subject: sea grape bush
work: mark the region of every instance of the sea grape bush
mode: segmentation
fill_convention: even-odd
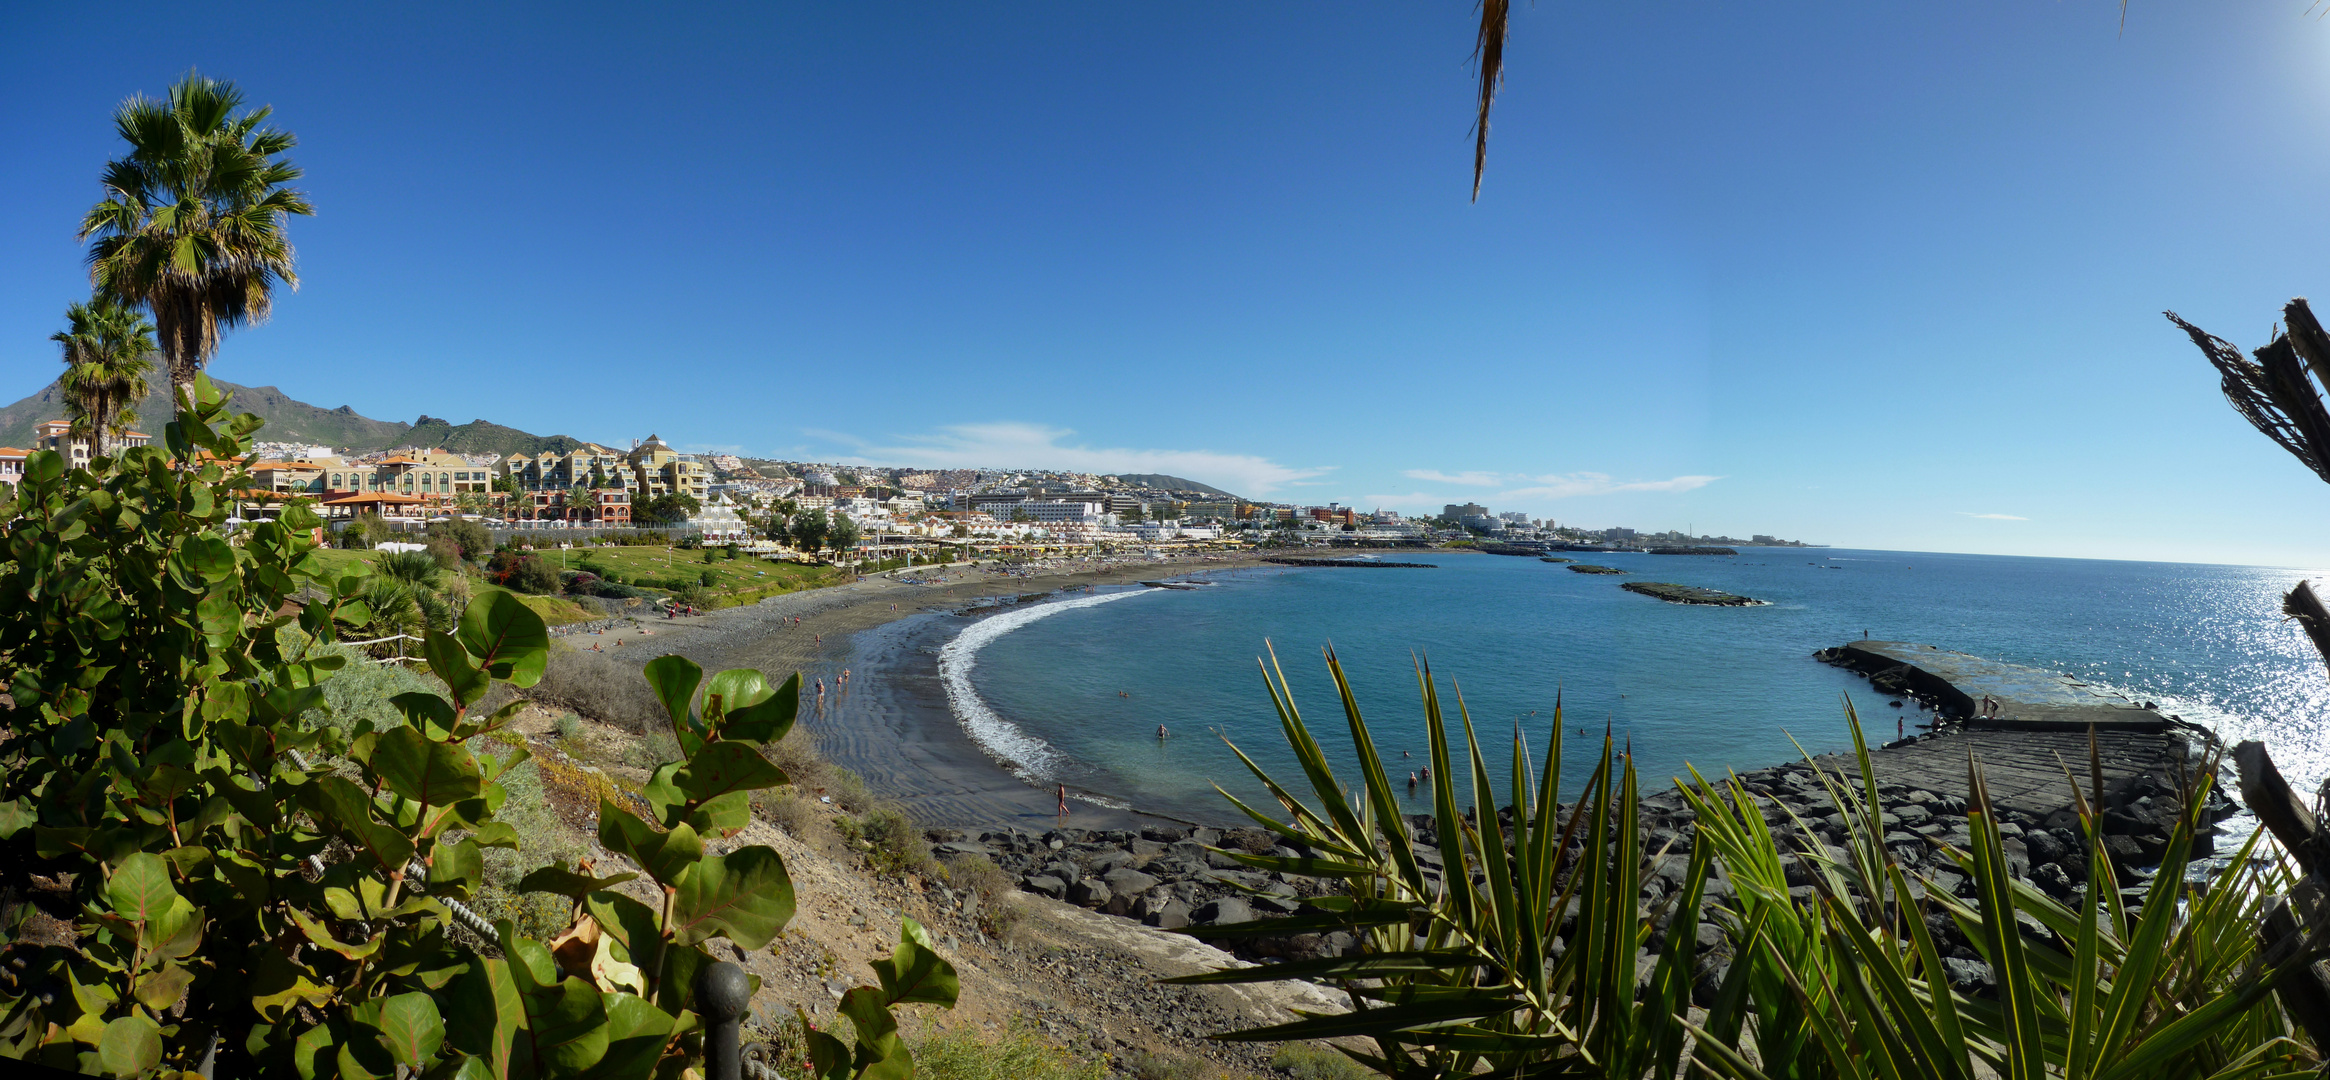
[[[227,414],[226,400],[203,378],[158,447],[138,447],[74,470],[55,452],[34,453],[17,488],[0,491],[6,560],[0,563],[0,650],[12,672],[0,762],[0,839],[15,867],[68,883],[77,912],[71,946],[10,944],[0,982],[0,1055],[87,1073],[372,1077],[679,1077],[703,1056],[692,988],[715,937],[752,951],[767,945],[793,915],[794,893],[781,858],[765,845],[708,855],[705,841],[731,837],[749,822],[749,793],[788,781],[759,751],[793,724],[799,676],[775,688],[752,670],[704,674],[676,656],[651,664],[649,678],[670,716],[684,759],[658,768],[641,794],[644,817],[608,801],[600,807],[600,842],[642,868],[656,903],[614,889],[640,874],[593,875],[588,863],[537,869],[519,887],[571,897],[574,923],[548,943],[525,938],[503,921],[487,956],[458,944],[445,901],[466,899],[482,882],[482,850],[522,843],[495,815],[508,793],[499,781],[528,751],[479,752],[524,704],[479,708],[496,682],[526,688],[541,678],[550,646],[542,619],[506,592],[479,597],[452,630],[429,630],[421,652],[443,690],[400,692],[389,703],[397,717],[342,729],[310,719],[329,707],[322,685],[353,660],[333,643],[341,629],[370,623],[365,572],[332,572],[318,556],[320,520],[303,504],[229,532],[258,418]],[[854,1048],[826,1035],[811,1048],[824,1080],[904,1080],[912,1071],[889,1009],[904,1002],[953,1004],[956,976],[910,922],[895,955],[842,1003],[859,1036]]]

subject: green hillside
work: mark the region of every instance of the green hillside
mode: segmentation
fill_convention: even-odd
[[[422,416],[417,423],[375,420],[361,415],[348,406],[327,409],[297,401],[273,386],[247,387],[213,378],[214,385],[232,394],[235,409],[256,414],[268,423],[258,437],[266,441],[314,443],[361,453],[395,447],[446,448],[459,453],[532,454],[548,450],[564,453],[584,445],[583,441],[567,435],[539,436],[479,419],[457,426],[444,419]],[[0,409],[0,445],[29,448],[38,423],[67,417],[58,385],[54,382],[27,397]],[[156,436],[174,410],[169,385],[156,379],[153,392],[137,406],[140,430]]]
[[[253,413],[268,421],[261,438],[273,441],[299,441],[343,447],[378,449],[398,443],[411,426],[401,422],[373,420],[356,413],[349,405],[329,410],[294,400],[274,386],[247,387],[214,378],[214,385],[233,394],[236,409]],[[53,382],[32,395],[0,409],[0,445],[28,447],[38,423],[67,416],[58,385]],[[141,430],[157,435],[174,411],[169,384],[157,378],[152,393],[137,406]]]
[[[442,448],[456,453],[473,454],[492,453],[503,457],[513,453],[536,454],[544,452],[567,453],[586,445],[585,441],[566,435],[536,436],[517,429],[478,419],[466,424],[456,426],[445,420],[424,415],[397,439],[396,446],[420,448]]]

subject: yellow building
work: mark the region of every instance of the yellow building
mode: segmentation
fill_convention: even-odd
[[[464,456],[440,450],[398,453],[373,462],[326,459],[313,463],[321,467],[321,491],[336,492],[391,493],[441,500],[469,492],[484,493],[490,491],[494,472],[489,466],[472,466]]]
[[[87,441],[73,436],[71,422],[63,420],[51,420],[37,426],[34,448],[52,450],[66,456],[70,467],[85,467],[91,458],[91,447]],[[130,430],[108,440],[117,453],[121,449],[149,445],[152,436]]]
[[[638,496],[642,501],[665,494],[686,493],[700,502],[707,498],[711,471],[693,455],[680,454],[653,433],[626,457],[635,477]]]

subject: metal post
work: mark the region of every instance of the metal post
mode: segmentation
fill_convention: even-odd
[[[749,1005],[751,990],[749,977],[740,966],[726,961],[715,961],[700,968],[695,980],[694,991],[696,1009],[706,1020],[704,1080],[741,1080],[740,1021]]]

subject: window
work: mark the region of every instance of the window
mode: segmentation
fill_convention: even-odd
[[[343,474],[331,474],[330,481],[331,488],[336,489],[341,489],[343,484]]]

